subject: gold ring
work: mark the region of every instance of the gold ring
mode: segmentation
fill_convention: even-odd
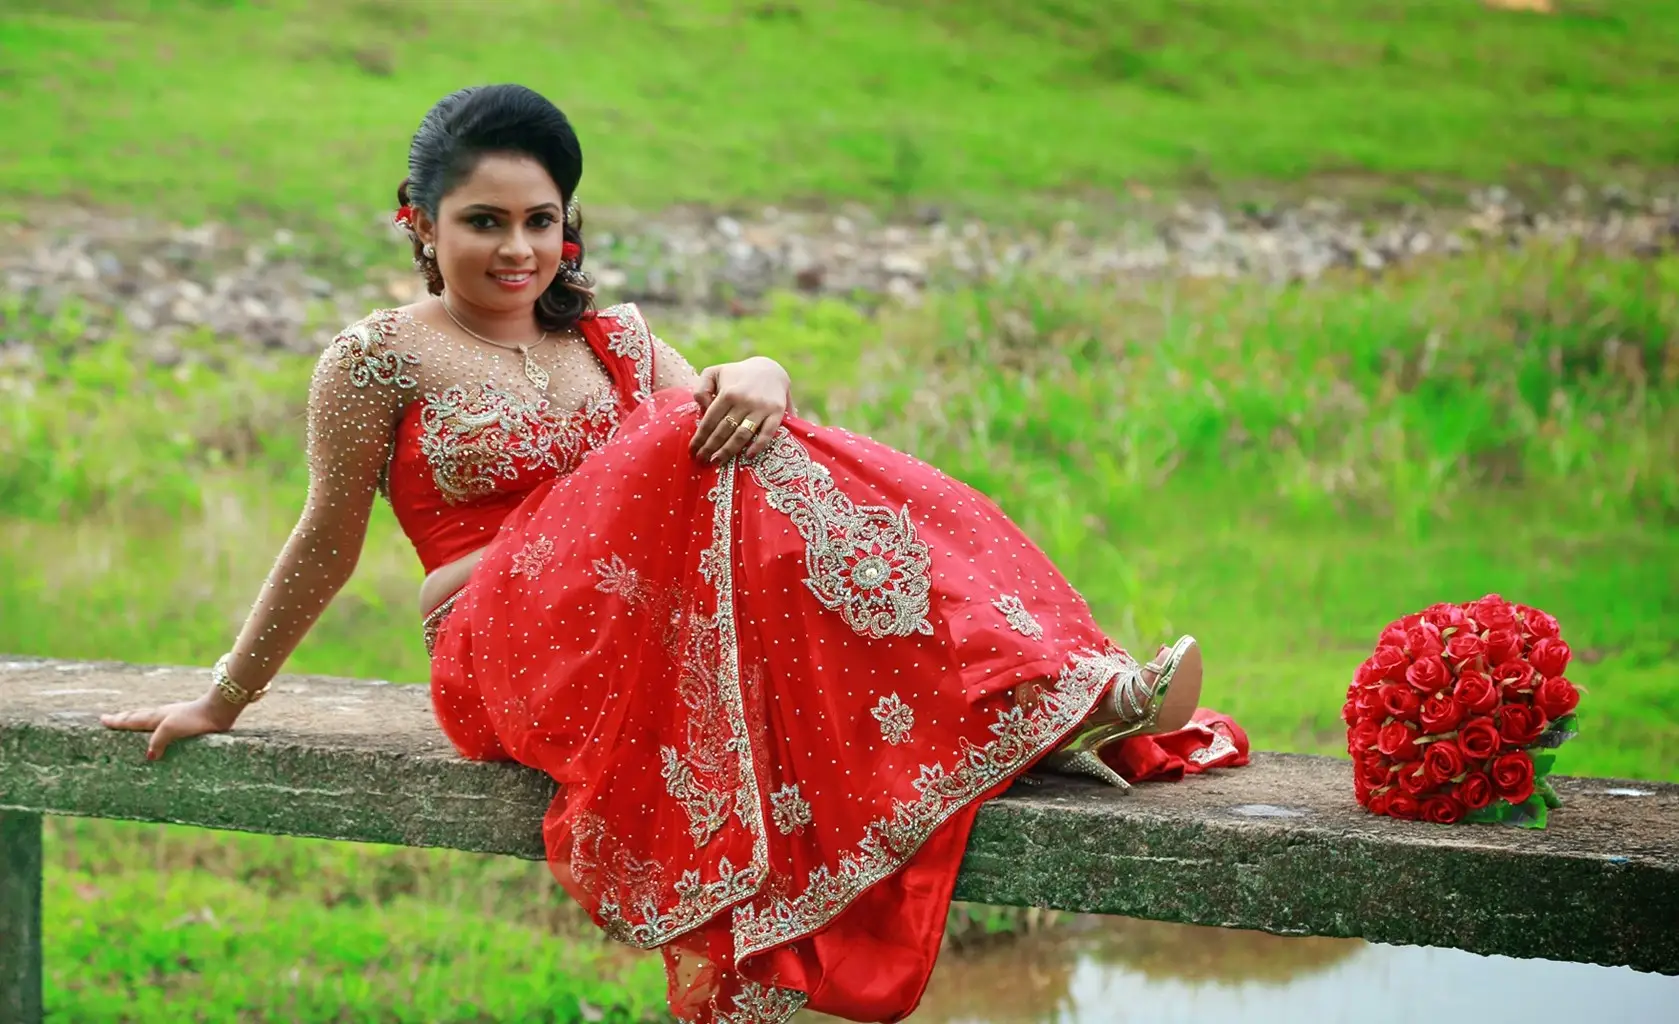
[[[746,429],[749,433],[755,433],[757,429],[757,426],[750,417],[745,419],[739,424],[739,426]]]
[[[728,415],[723,419],[726,423],[730,424],[732,429],[737,429],[740,425],[740,421],[732,415]]]

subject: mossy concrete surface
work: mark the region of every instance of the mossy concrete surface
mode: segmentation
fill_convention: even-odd
[[[1354,936],[1382,942],[1456,947],[1474,952],[1595,963],[1679,975],[1679,786],[1598,779],[1558,779],[1565,804],[1544,832],[1493,826],[1436,826],[1371,817],[1355,805],[1346,761],[1302,755],[1256,754],[1252,765],[1170,784],[1143,784],[1128,795],[1075,780],[1017,786],[981,810],[963,867],[956,898],[1307,935]],[[208,685],[206,670],[0,657],[0,810],[120,818],[335,839],[428,846],[541,858],[540,820],[554,789],[549,779],[519,766],[462,761],[436,728],[425,688],[306,676],[281,677],[268,699],[249,710],[235,732],[179,743],[157,764],[144,761],[144,735],[105,730],[99,712],[195,697]]]

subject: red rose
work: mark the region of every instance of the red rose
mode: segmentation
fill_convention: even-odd
[[[1506,704],[1498,710],[1501,735],[1507,744],[1516,747],[1525,747],[1537,740],[1547,724],[1543,712],[1529,706],[1517,704]]]
[[[1472,604],[1468,611],[1482,629],[1492,630],[1503,629],[1515,629],[1519,624],[1513,606],[1496,594],[1491,594]]]
[[[1414,768],[1407,766],[1399,771],[1397,778],[1399,789],[1406,794],[1415,797],[1421,797],[1430,791],[1433,787],[1420,765]]]
[[[1404,721],[1414,721],[1420,708],[1421,699],[1415,691],[1407,686],[1396,684],[1386,684],[1380,688],[1379,694],[1382,705],[1389,715]]]
[[[1372,789],[1359,774],[1355,772],[1354,778],[1355,790],[1355,798],[1358,803],[1363,806],[1367,806]]]
[[[1571,654],[1569,646],[1559,638],[1548,637],[1537,640],[1528,656],[1528,660],[1536,672],[1545,677],[1561,676],[1566,670]]]
[[[1441,824],[1453,824],[1460,820],[1465,812],[1465,807],[1456,796],[1445,794],[1437,794],[1424,800],[1421,807],[1421,818],[1426,821]]]
[[[1382,704],[1378,690],[1371,688],[1366,688],[1359,691],[1354,698],[1355,709],[1359,721],[1378,721],[1386,715],[1386,710]]]
[[[1534,695],[1535,706],[1548,718],[1552,720],[1560,719],[1570,713],[1577,707],[1579,700],[1579,693],[1575,686],[1565,678],[1558,677],[1547,679],[1536,688]]]
[[[1407,670],[1406,679],[1411,685],[1424,692],[1435,693],[1442,689],[1452,681],[1450,672],[1445,663],[1437,654],[1418,658]]]
[[[1374,720],[1366,719],[1359,722],[1349,730],[1348,739],[1349,752],[1355,756],[1368,752],[1375,748],[1377,744],[1380,727]]]
[[[1375,664],[1379,671],[1379,678],[1396,680],[1403,676],[1405,668],[1409,665],[1411,660],[1400,646],[1392,645],[1382,645],[1376,649],[1370,660]]]
[[[1485,656],[1487,647],[1486,642],[1475,633],[1465,631],[1456,633],[1447,642],[1446,655],[1459,665],[1467,664]]]
[[[1425,622],[1415,625],[1406,631],[1406,648],[1411,657],[1417,659],[1438,656],[1446,649],[1439,629]]]
[[[1356,772],[1359,778],[1367,785],[1373,789],[1387,784],[1392,770],[1390,764],[1384,759],[1378,756],[1366,756],[1357,762]]]
[[[1524,750],[1499,756],[1491,766],[1492,781],[1498,796],[1514,804],[1524,803],[1532,796],[1534,785],[1534,768],[1532,760]]]
[[[1493,681],[1502,688],[1508,690],[1526,687],[1535,675],[1533,666],[1518,657],[1501,662],[1494,667],[1491,673]]]
[[[1405,644],[1406,627],[1399,622],[1395,622],[1385,626],[1378,639],[1378,646],[1391,646],[1402,649]]]
[[[1486,775],[1478,772],[1471,772],[1456,786],[1456,794],[1468,811],[1479,810],[1487,806],[1493,798],[1493,785]]]
[[[1487,646],[1487,659],[1496,664],[1518,657],[1521,651],[1521,636],[1514,628],[1491,629],[1483,636]]]
[[[1420,807],[1417,800],[1412,796],[1402,793],[1395,793],[1390,795],[1386,809],[1388,814],[1394,817],[1407,820],[1416,820],[1420,815]]]
[[[1415,735],[1410,726],[1402,722],[1395,721],[1381,727],[1378,735],[1377,746],[1382,754],[1398,760],[1408,761],[1416,758],[1417,750],[1414,741]]]
[[[1455,728],[1465,715],[1465,708],[1457,698],[1444,693],[1438,693],[1429,697],[1422,705],[1420,711],[1420,721],[1425,734],[1434,735],[1448,732]]]
[[[561,252],[562,260],[568,262],[576,262],[581,256],[581,248],[574,242],[567,241],[562,244]]]
[[[1560,636],[1560,628],[1557,619],[1541,610],[1517,604],[1517,613],[1520,617],[1526,632],[1536,638],[1547,638]]]
[[[1467,617],[1462,608],[1455,604],[1447,603],[1439,603],[1425,610],[1423,614],[1424,620],[1435,627],[1443,633],[1449,629],[1461,630],[1465,627]]]
[[[1501,746],[1501,737],[1493,719],[1489,717],[1476,717],[1460,727],[1458,737],[1458,744],[1463,754],[1471,760],[1483,760],[1494,755]]]
[[[1376,815],[1387,815],[1389,808],[1389,803],[1391,796],[1391,792],[1372,793],[1367,806],[1369,811]]]
[[[1487,676],[1478,672],[1462,672],[1459,677],[1455,692],[1456,697],[1470,713],[1485,714],[1493,710],[1499,703],[1499,693]]]
[[[1432,785],[1438,786],[1450,780],[1464,771],[1464,759],[1456,745],[1449,741],[1440,741],[1428,744],[1423,761],[1425,774]]]

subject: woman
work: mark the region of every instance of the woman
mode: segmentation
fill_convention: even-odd
[[[782,1021],[801,1005],[860,1020],[898,1020],[915,1008],[936,955],[957,870],[978,805],[1036,762],[1125,784],[1095,751],[1127,736],[1182,727],[1199,697],[1201,655],[1186,637],[1142,667],[1100,632],[1081,597],[991,502],[931,467],[867,439],[794,417],[784,369],[762,357],[696,371],[650,332],[633,305],[593,311],[575,202],[581,149],[564,114],[529,89],[502,85],[455,92],[429,111],[414,138],[399,203],[433,298],[374,314],[339,334],[320,359],[309,400],[310,488],[306,508],[208,694],[195,701],[105,717],[110,728],[151,731],[148,758],[180,738],[227,730],[267,684],[354,568],[375,492],[384,492],[427,571],[421,598],[437,719],[465,758],[518,760],[560,783],[543,831],[557,878],[610,935],[665,955],[674,1012],[695,1021]]]

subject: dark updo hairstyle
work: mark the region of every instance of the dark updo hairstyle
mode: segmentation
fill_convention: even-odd
[[[396,191],[399,204],[423,209],[435,223],[442,198],[470,174],[483,156],[492,153],[525,155],[539,162],[554,180],[566,205],[564,239],[578,246],[578,259],[564,263],[536,305],[536,320],[545,331],[566,331],[593,306],[592,283],[582,269],[584,247],[579,216],[572,201],[583,170],[580,145],[568,118],[548,100],[531,89],[516,85],[466,87],[443,98],[425,115],[411,142],[408,175]],[[432,295],[442,294],[443,280],[435,259],[426,257],[419,239],[414,239],[414,257]]]

